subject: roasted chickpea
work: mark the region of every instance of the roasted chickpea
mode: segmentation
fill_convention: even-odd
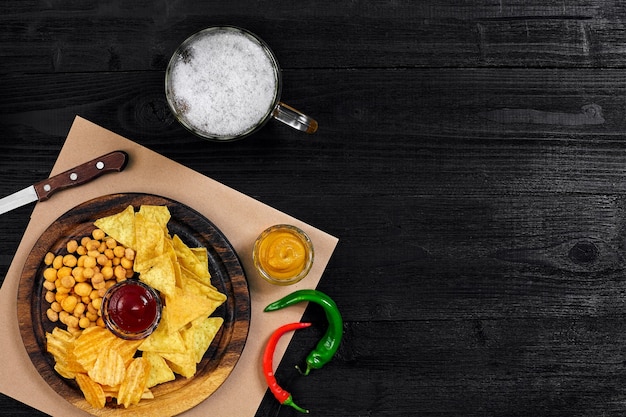
[[[49,320],[54,323],[55,321],[56,323],[59,319],[59,316],[57,312],[56,312],[50,308],[48,308],[46,312],[46,314]]]
[[[71,240],[67,243],[66,248],[67,250],[70,254],[76,252],[79,246],[77,241],[75,240]]]
[[[46,281],[50,281],[52,282],[56,281],[57,277],[57,269],[50,267],[51,268],[46,268],[43,273],[44,278]]]
[[[94,239],[99,241],[105,238],[105,232],[100,229],[96,228],[92,233],[93,240]]]
[[[74,255],[70,253],[70,254],[64,256],[63,259],[63,265],[64,265],[71,268],[75,267],[77,264],[77,259]]]

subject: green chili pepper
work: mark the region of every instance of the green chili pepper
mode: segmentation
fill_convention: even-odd
[[[307,369],[303,374],[307,376],[312,369],[319,369],[329,362],[335,354],[340,344],[343,334],[343,320],[335,302],[328,295],[316,290],[305,289],[303,290],[298,290],[268,305],[264,310],[266,312],[275,311],[304,301],[313,302],[320,305],[324,309],[329,325],[326,332],[317,345],[315,349],[310,352],[306,359]]]

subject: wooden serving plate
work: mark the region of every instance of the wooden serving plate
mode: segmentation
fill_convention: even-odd
[[[115,194],[97,198],[79,205],[63,215],[44,232],[28,256],[20,279],[17,303],[18,322],[24,344],[33,364],[44,379],[56,392],[78,408],[97,416],[172,416],[183,412],[195,406],[210,396],[228,377],[238,360],[247,339],[250,317],[250,298],[246,277],[237,255],[226,238],[217,227],[196,211],[178,202],[159,196],[144,194]],[[54,371],[54,359],[45,350],[45,333],[52,331],[55,325],[47,319],[46,312],[48,305],[44,298],[43,279],[43,258],[48,251],[60,253],[70,239],[89,235],[94,228],[93,223],[96,219],[117,213],[129,206],[133,205],[137,211],[141,205],[167,205],[172,216],[168,226],[171,235],[178,234],[189,247],[206,247],[209,255],[209,268],[213,283],[219,291],[227,295],[227,301],[214,312],[213,316],[224,317],[224,323],[198,366],[196,375],[189,379],[179,376],[173,381],[151,388],[155,398],[151,400],[142,400],[139,404],[126,409],[111,401],[103,410],[96,410],[86,402],[75,381],[64,379]]]

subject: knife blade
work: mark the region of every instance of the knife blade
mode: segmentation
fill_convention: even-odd
[[[10,195],[0,199],[0,214],[4,213],[35,201],[46,201],[56,192],[66,188],[80,185],[95,179],[106,173],[123,171],[128,162],[128,154],[120,149],[101,156],[71,169],[34,184]]]

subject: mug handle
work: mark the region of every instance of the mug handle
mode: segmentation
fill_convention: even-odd
[[[286,104],[279,101],[272,113],[272,117],[281,122],[295,129],[311,134],[316,132],[318,128],[318,124],[317,121]]]

